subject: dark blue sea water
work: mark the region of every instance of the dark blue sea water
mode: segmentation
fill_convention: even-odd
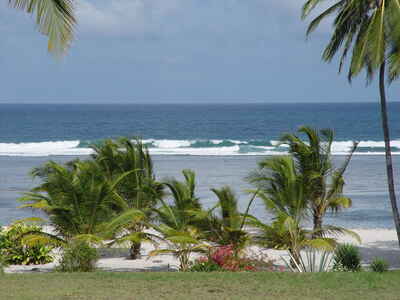
[[[336,131],[337,141],[334,145],[334,152],[341,154],[350,148],[352,140],[362,141],[358,151],[366,154],[377,153],[382,154],[383,146],[378,104],[367,103],[310,104],[251,104],[231,105],[227,104],[205,105],[62,105],[0,105],[0,155],[43,155],[86,154],[88,145],[106,138],[112,138],[120,136],[139,136],[145,139],[155,154],[218,155],[272,154],[286,150],[281,147],[275,147],[274,143],[282,133],[294,131],[301,125],[309,125],[321,128],[329,127]],[[400,152],[400,116],[400,103],[390,103],[393,148],[394,152]],[[24,143],[16,145],[11,143]]]
[[[187,105],[0,105],[0,224],[5,224],[19,218],[29,216],[32,212],[16,208],[16,199],[35,184],[28,175],[29,170],[51,159],[64,162],[78,156],[83,157],[90,153],[89,144],[98,142],[103,139],[124,136],[142,136],[154,155],[155,166],[158,177],[179,176],[182,169],[191,167],[198,175],[198,194],[206,205],[211,205],[216,201],[209,189],[227,184],[232,185],[238,194],[242,207],[246,204],[248,197],[244,191],[249,188],[244,179],[262,157],[284,153],[285,148],[276,146],[275,142],[282,133],[294,131],[301,125],[333,128],[336,132],[336,140],[333,149],[336,154],[335,160],[339,163],[350,146],[352,140],[362,141],[358,152],[353,158],[346,175],[346,194],[353,199],[353,208],[336,216],[331,216],[326,220],[332,224],[344,225],[351,228],[393,228],[391,213],[386,188],[383,147],[378,104],[309,104]],[[392,146],[395,154],[400,154],[400,103],[391,103],[389,107],[391,114]],[[270,219],[261,204],[256,202],[252,213],[261,218]],[[399,186],[400,156],[395,155],[396,186]]]

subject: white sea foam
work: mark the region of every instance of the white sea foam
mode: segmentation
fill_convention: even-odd
[[[287,146],[282,145],[277,147],[278,141],[270,141],[270,145],[252,145],[253,140],[249,142],[236,140],[210,140],[208,141],[212,146],[205,147],[193,146],[198,142],[208,142],[205,140],[187,140],[147,139],[142,142],[149,145],[150,153],[157,155],[212,155],[216,156],[247,155],[281,155],[287,153]],[[93,152],[91,149],[86,147],[80,147],[80,141],[54,141],[31,143],[0,143],[0,156],[39,156],[62,155],[87,155]],[[361,141],[355,155],[384,155],[383,149],[384,145],[384,141]],[[347,155],[352,146],[352,141],[338,141],[333,143],[332,148],[333,155]],[[400,140],[393,140],[391,144],[394,149],[393,155],[400,155]],[[235,145],[230,146],[223,146],[224,141],[229,141]]]
[[[86,155],[91,153],[93,151],[89,148],[78,148],[80,141],[51,141],[47,142],[27,143],[0,143],[0,156],[38,156],[61,155]]]

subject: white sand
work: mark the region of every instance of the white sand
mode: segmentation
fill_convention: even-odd
[[[400,268],[400,250],[398,245],[396,232],[394,230],[378,229],[355,229],[353,230],[361,236],[362,244],[357,244],[357,242],[350,237],[345,237],[339,238],[339,242],[353,243],[359,247],[363,258],[363,264],[368,265],[374,257],[381,257],[386,259],[389,263],[391,268]],[[101,258],[98,263],[98,268],[107,271],[164,271],[177,269],[178,263],[176,259],[171,255],[165,254],[153,257],[147,255],[153,248],[152,244],[145,243],[142,248],[142,259],[130,260],[125,257],[119,257]],[[32,266],[16,266],[12,265],[5,269],[6,273],[29,272],[47,272],[52,270],[56,266],[56,262],[51,264]],[[253,246],[249,248],[249,252],[256,253],[260,251],[267,254],[269,258],[273,259],[276,264],[283,265],[283,261],[281,260],[281,256],[286,256],[286,252],[269,249],[263,250],[257,247]]]

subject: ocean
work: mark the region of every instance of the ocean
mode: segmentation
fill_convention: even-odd
[[[46,104],[26,105],[2,104],[0,110],[0,224],[6,224],[14,220],[32,215],[32,211],[19,209],[16,199],[35,185],[28,173],[32,168],[50,160],[65,162],[76,157],[84,158],[91,152],[89,145],[103,140],[122,136],[141,137],[149,147],[154,159],[157,175],[160,179],[173,176],[179,177],[182,169],[190,168],[197,172],[198,194],[206,206],[211,206],[216,200],[209,188],[230,185],[236,190],[241,206],[245,206],[249,197],[245,191],[249,187],[244,178],[256,167],[258,161],[269,155],[279,155],[286,152],[286,148],[276,144],[282,133],[293,132],[301,125],[308,125],[320,128],[333,128],[337,134],[333,148],[335,159],[339,164],[354,141],[360,141],[359,147],[345,175],[346,181],[345,192],[353,201],[353,207],[337,215],[329,215],[325,222],[352,228],[393,228],[386,184],[383,145],[378,104],[368,103],[326,103],[322,104],[298,103],[294,104],[213,104],[191,105],[175,104],[133,105],[60,105]],[[396,183],[398,187],[400,156],[400,103],[389,103]],[[266,213],[261,203],[256,202],[252,210],[253,215],[268,221],[271,216]]]

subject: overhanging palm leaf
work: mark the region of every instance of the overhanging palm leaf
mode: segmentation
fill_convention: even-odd
[[[39,31],[48,37],[48,49],[51,53],[58,54],[64,54],[69,47],[73,38],[74,32],[74,27],[76,23],[74,12],[73,0],[9,0],[10,6],[23,11],[34,16]]]

